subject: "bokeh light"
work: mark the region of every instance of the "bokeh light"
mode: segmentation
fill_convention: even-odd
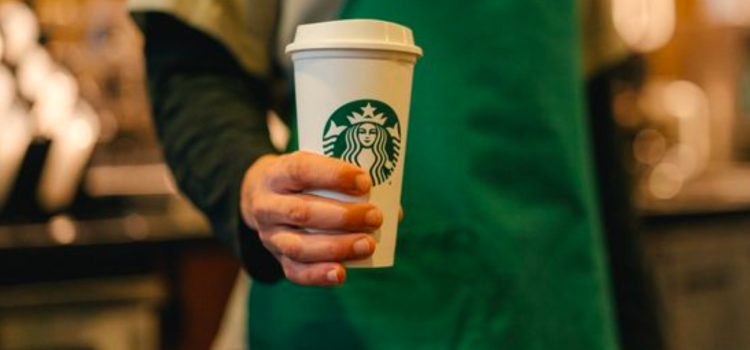
[[[35,101],[37,96],[44,84],[49,77],[56,69],[55,64],[47,51],[41,46],[35,46],[27,53],[19,64],[17,71],[17,77],[19,89],[22,95],[27,99],[31,101]]]
[[[25,53],[38,42],[39,32],[39,26],[35,13],[26,5],[16,1],[10,1],[8,2],[0,3],[0,29],[5,40],[4,54],[4,58],[12,64],[18,63]]]
[[[53,137],[60,127],[66,125],[67,120],[71,118],[75,104],[78,99],[78,88],[77,83],[71,75],[63,70],[57,70],[51,74],[45,79],[38,92],[39,96],[32,111],[37,120],[39,133],[48,137]]]
[[[667,199],[675,197],[681,191],[684,181],[684,175],[677,165],[667,162],[662,162],[653,169],[648,179],[648,186],[650,194],[654,197],[660,199]]]
[[[707,111],[708,99],[704,91],[697,84],[684,80],[670,82],[665,88],[663,96],[663,101],[666,111],[673,116],[684,119],[699,117]]]
[[[614,0],[612,7],[612,13],[615,29],[624,42],[637,51],[646,52],[655,50],[665,45],[672,37],[675,29],[676,17],[674,0]]]
[[[70,244],[75,241],[77,234],[77,229],[76,224],[68,215],[56,215],[49,220],[49,232],[52,239],[59,244]]]
[[[45,163],[39,185],[38,197],[41,205],[48,211],[54,211],[68,206],[73,200],[84,171],[96,143],[100,128],[98,118],[92,108],[85,102],[79,101],[73,112],[74,117],[63,123],[53,137],[50,151]]]
[[[666,152],[667,146],[667,141],[663,134],[657,130],[653,129],[643,129],[637,134],[633,144],[633,150],[634,156],[638,162],[648,165],[653,165],[659,162],[663,157]]]
[[[711,19],[719,23],[737,26],[750,25],[750,1],[744,0],[704,0],[703,2]]]

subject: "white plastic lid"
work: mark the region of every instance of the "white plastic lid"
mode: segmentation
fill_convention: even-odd
[[[413,54],[418,56],[422,56],[422,49],[414,44],[412,31],[407,27],[386,21],[363,19],[342,20],[300,25],[296,30],[294,41],[286,47],[286,54],[300,51],[332,49],[356,49],[394,51]]]

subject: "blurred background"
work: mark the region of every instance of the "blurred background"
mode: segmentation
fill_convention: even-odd
[[[125,0],[0,0],[0,325],[0,349],[207,349],[217,334],[238,273],[237,262],[212,239],[205,219],[179,194],[164,163],[153,132],[145,93],[140,35],[127,14]],[[659,335],[667,349],[683,350],[750,349],[750,0],[603,0],[587,2],[582,18],[589,113],[605,225],[619,310],[628,310],[630,266],[621,266],[620,251],[627,244],[645,272]]]
[[[0,178],[0,349],[207,349],[217,331],[223,310],[237,273],[237,263],[212,238],[205,219],[179,194],[163,161],[151,125],[144,85],[141,39],[126,10],[124,1],[104,0],[41,0],[25,2],[0,0]]]

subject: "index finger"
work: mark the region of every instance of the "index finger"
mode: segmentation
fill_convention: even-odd
[[[334,191],[354,195],[363,195],[368,193],[372,184],[370,179],[363,169],[344,161],[317,154],[299,151],[282,157],[278,165],[270,170],[270,187],[277,192],[298,192],[317,189]]]

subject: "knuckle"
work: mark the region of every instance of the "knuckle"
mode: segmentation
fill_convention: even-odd
[[[272,254],[276,255],[280,255],[279,249],[273,244],[272,240],[268,239],[267,237],[259,236],[262,244],[264,248],[270,252]]]
[[[258,216],[263,210],[259,200],[255,199],[250,201],[249,207],[250,213],[254,216]]]
[[[325,248],[326,256],[332,260],[339,261],[344,259],[348,257],[348,251],[344,245],[331,242],[331,243],[327,244]]]
[[[260,225],[267,223],[270,219],[271,213],[270,207],[261,200],[257,199],[251,202],[250,206],[250,210],[251,214]]]
[[[303,182],[305,175],[305,168],[302,161],[300,161],[300,157],[296,155],[292,160],[287,162],[287,174],[291,181],[295,183],[299,183]]]
[[[264,230],[258,230],[258,236],[263,246],[270,252],[275,255],[280,253],[279,248],[273,238],[274,234]]]
[[[291,265],[288,261],[283,260],[281,263],[282,269],[286,278],[291,281],[296,283],[300,283],[299,281],[299,277],[296,271]]]
[[[288,155],[281,155],[272,165],[265,169],[264,174],[263,174],[266,180],[266,184],[268,184],[282,173],[283,168],[286,163]]]
[[[283,176],[279,176],[277,175],[281,172],[279,171],[273,171],[271,176],[269,176],[266,180],[266,184],[270,189],[272,191],[279,191],[279,189],[283,188],[284,182],[284,178]]]
[[[259,230],[257,234],[258,234],[258,237],[265,248],[272,252],[275,251],[275,247],[273,246],[272,242],[269,238],[269,236],[265,231],[261,230]]]
[[[308,207],[304,201],[296,201],[289,206],[286,210],[285,215],[293,224],[303,224],[307,222],[309,218],[310,212]]]
[[[291,262],[286,266],[282,265],[286,278],[290,281],[296,284],[303,285],[315,285],[315,274],[313,270],[314,269],[295,266]]]
[[[267,186],[272,188],[276,188],[278,184],[283,182],[288,176],[288,169],[291,162],[291,155],[287,155],[280,156],[274,165],[266,170],[266,182]]]
[[[348,227],[362,227],[366,226],[366,217],[368,212],[374,207],[368,204],[355,204],[347,206],[345,214],[341,217],[341,225],[344,225]]]
[[[330,181],[335,181],[339,184],[343,184],[347,182],[351,181],[352,176],[351,175],[351,169],[352,165],[343,161],[339,161],[332,165],[330,173],[328,174]]]
[[[302,243],[300,244],[299,240],[288,239],[283,242],[279,248],[282,254],[292,260],[299,260],[302,255],[303,251]]]
[[[340,177],[347,175],[347,170],[351,169],[352,165],[343,161],[338,161],[340,162],[336,162],[333,166],[332,173]]]
[[[318,259],[320,260],[333,261],[337,260],[338,254],[338,250],[336,246],[333,242],[321,242],[316,248],[316,254]]]
[[[306,268],[299,273],[298,279],[300,280],[299,284],[317,285],[321,285],[320,279],[317,272],[314,268]]]

